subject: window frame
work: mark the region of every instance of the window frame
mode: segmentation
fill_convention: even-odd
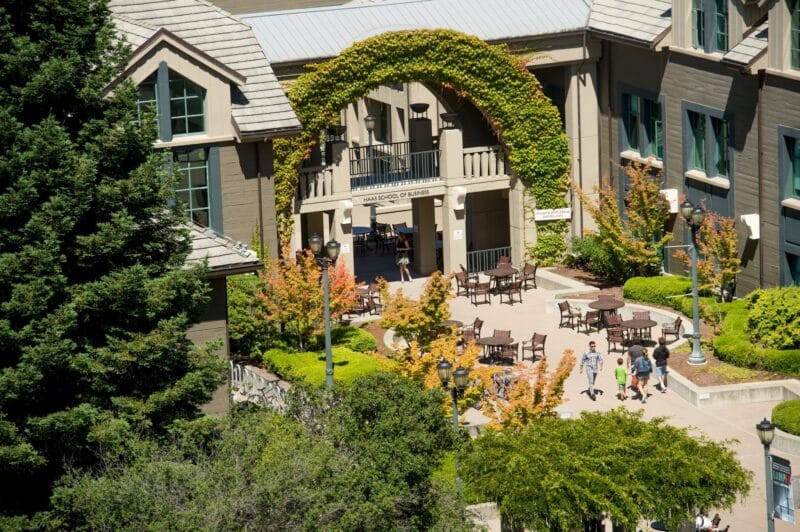
[[[786,0],[790,3],[788,4],[789,20],[789,65],[791,69],[800,70],[800,0]]]
[[[221,177],[219,147],[212,145],[193,145],[177,147],[167,151],[170,155],[169,162],[174,176],[178,177],[180,170],[178,166],[177,155],[182,152],[189,152],[202,149],[206,152],[205,164],[206,174],[206,187],[191,188],[191,176],[187,176],[189,188],[178,188],[180,183],[176,182],[174,190],[176,200],[179,192],[188,191],[191,200],[191,192],[201,188],[207,191],[209,222],[207,226],[222,235],[223,231]],[[195,221],[192,215],[193,211],[201,209],[192,209],[190,203],[185,210],[189,220],[202,225]]]
[[[172,70],[168,79],[170,92],[169,97],[169,109],[172,137],[184,137],[194,135],[201,135],[206,133],[206,90],[200,86],[176,71]],[[189,113],[190,101],[200,99],[201,113]],[[190,131],[191,119],[200,117],[202,122],[202,128],[198,131]],[[181,101],[183,114],[173,114],[173,104]],[[182,89],[181,94],[177,96],[173,95],[173,84],[177,84],[179,81],[182,85]],[[175,121],[182,121],[185,129],[183,133],[176,133]],[[197,94],[192,94],[187,89],[193,86],[196,90]]]
[[[618,85],[618,103],[620,111],[618,115],[620,158],[642,162],[650,162],[654,168],[663,168],[667,157],[666,140],[666,126],[665,122],[666,112],[666,99],[664,95],[630,86],[624,85]],[[626,97],[636,98],[638,102],[638,108],[639,118],[637,128],[638,146],[634,147],[631,142],[626,114],[629,108],[626,104]],[[657,143],[659,130],[653,121],[653,139],[648,131],[653,115],[650,105],[657,105],[660,112],[660,124],[661,156],[658,155],[658,147]],[[641,149],[644,144],[645,150]]]
[[[165,61],[161,61],[156,72],[156,93],[158,128],[158,137],[161,142],[171,142],[173,139],[207,135],[208,113],[206,98],[207,89],[174,69],[172,72],[190,84],[198,88],[201,95],[203,130],[198,132],[174,133],[172,125],[173,117],[171,111],[172,98],[170,88],[170,70],[168,65]],[[191,117],[200,115],[180,115],[186,120]],[[137,90],[137,110],[139,105],[139,94]],[[186,110],[186,99],[184,93],[184,109]],[[149,80],[153,74],[144,79]]]
[[[779,182],[780,200],[786,200],[787,199],[800,201],[800,129],[797,129],[778,125],[778,132],[779,172]],[[793,158],[787,143],[787,139],[791,139],[795,144],[795,152],[798,153],[797,166],[796,170],[792,160]],[[795,186],[792,181],[797,183]],[[798,175],[794,175],[795,171]]]
[[[691,35],[691,48],[702,50],[707,53],[727,53],[730,49],[730,7],[727,0],[692,0],[690,7]],[[724,36],[724,43],[722,47],[718,46],[721,36]],[[720,31],[720,19],[723,23],[724,31]],[[699,23],[702,17],[702,25]]]

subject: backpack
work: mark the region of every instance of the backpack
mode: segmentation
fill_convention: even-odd
[[[648,357],[642,356],[637,359],[637,373],[648,373],[652,372],[652,364]]]

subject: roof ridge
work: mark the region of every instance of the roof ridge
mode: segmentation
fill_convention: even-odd
[[[271,11],[265,11],[242,14],[242,17],[249,18],[279,16],[296,13],[322,12],[331,11],[344,11],[352,9],[377,8],[389,5],[417,3],[433,3],[437,0],[387,0],[389,1],[378,3],[351,3],[305,8],[299,8]]]

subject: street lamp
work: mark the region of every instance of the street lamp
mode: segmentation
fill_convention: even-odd
[[[691,245],[686,246],[691,254],[692,288],[693,306],[693,320],[692,351],[688,359],[689,365],[699,365],[706,364],[707,361],[701,350],[700,343],[700,327],[699,304],[698,279],[698,255],[696,239],[696,234],[704,219],[706,214],[704,210],[701,206],[695,206],[687,199],[680,206],[680,211],[685,221],[691,229],[692,241]]]
[[[335,240],[329,241],[325,246],[326,256],[322,254],[322,248],[323,238],[317,234],[313,234],[308,240],[309,247],[314,255],[318,264],[322,270],[322,278],[324,293],[324,316],[325,338],[326,366],[326,388],[330,390],[333,386],[333,369],[331,340],[329,288],[328,275],[328,268],[335,263],[339,255],[341,245]]]
[[[767,532],[774,532],[774,508],[773,495],[771,483],[771,475],[772,471],[769,450],[771,444],[774,438],[775,432],[775,426],[765,418],[756,425],[756,430],[760,440],[764,448],[765,458],[765,473],[767,512]]]
[[[451,391],[453,414],[453,425],[457,435],[459,429],[457,400],[459,395],[466,389],[469,372],[466,368],[460,367],[453,372],[453,366],[449,361],[442,359],[436,366],[437,373],[443,387]],[[455,460],[456,478],[456,483],[458,488],[460,481],[458,474],[458,459]],[[448,386],[452,377],[453,386]]]
[[[365,126],[368,132],[369,146],[372,146],[373,142],[373,133],[376,123],[376,118],[373,114],[369,114],[365,116],[364,121]]]

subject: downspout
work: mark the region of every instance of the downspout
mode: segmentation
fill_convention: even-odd
[[[762,98],[763,90],[766,78],[766,70],[761,68],[758,72],[757,108],[757,165],[758,187],[758,209],[759,215],[763,215],[764,188],[763,169],[763,117]],[[759,241],[759,288],[764,286],[764,245]]]
[[[253,145],[255,150],[257,178],[258,210],[259,236],[259,258],[263,261],[265,258],[265,243],[262,195],[262,177],[260,154],[260,142],[254,142]]]

